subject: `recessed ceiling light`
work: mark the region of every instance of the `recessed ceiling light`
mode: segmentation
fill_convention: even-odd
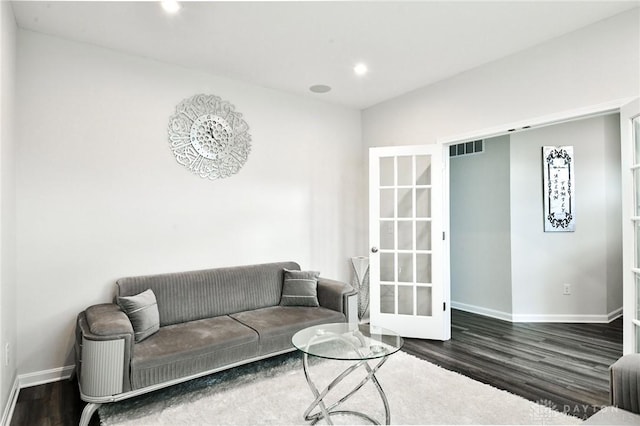
[[[359,64],[355,65],[353,69],[356,75],[361,76],[365,75],[368,71],[366,64],[362,63],[357,63]]]
[[[331,87],[326,85],[322,85],[320,84],[318,85],[314,85],[309,88],[309,90],[315,93],[325,93],[330,91],[331,89]]]
[[[166,12],[172,14],[177,13],[180,9],[181,7],[178,1],[172,0],[165,0],[161,2],[162,7],[165,11]]]

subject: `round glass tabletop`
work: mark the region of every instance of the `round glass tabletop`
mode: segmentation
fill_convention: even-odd
[[[396,333],[390,330],[365,324],[331,323],[309,327],[297,332],[292,338],[292,343],[296,348],[309,355],[324,358],[340,360],[360,360],[381,358],[397,352],[403,345],[403,339]]]

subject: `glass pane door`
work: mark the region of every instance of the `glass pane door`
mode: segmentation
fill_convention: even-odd
[[[431,223],[431,156],[425,155],[379,157],[380,172],[380,215],[379,220],[380,240],[380,309],[382,313],[415,316],[431,316],[433,308],[432,294]]]
[[[633,206],[633,214],[632,218],[635,237],[633,244],[633,249],[635,253],[633,264],[634,284],[636,297],[633,298],[635,303],[633,320],[635,337],[640,335],[640,117],[635,117],[632,121],[632,135],[634,155],[631,170],[633,174],[632,185],[632,191],[634,199]],[[635,352],[640,352],[640,340],[636,337],[635,342]]]
[[[640,98],[639,98],[620,108],[621,142],[622,184],[623,230],[622,234],[623,256],[623,353],[640,352]]]
[[[416,337],[436,339],[442,339],[443,283],[441,277],[434,271],[441,271],[440,256],[442,239],[437,245],[434,240],[441,232],[440,212],[441,152],[441,146],[372,148],[370,162],[370,235],[372,251],[370,276],[371,280],[371,324],[391,329],[406,337]]]

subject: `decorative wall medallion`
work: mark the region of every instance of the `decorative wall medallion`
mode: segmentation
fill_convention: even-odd
[[[543,151],[544,183],[544,204],[545,209],[544,232],[575,232],[575,190],[574,169],[573,146],[564,146],[560,147],[544,146]]]
[[[251,138],[248,125],[233,105],[217,96],[200,94],[184,100],[177,105],[175,114],[170,117],[168,130],[170,147],[178,162],[197,175],[204,178],[213,179],[225,178],[237,173],[247,160],[251,149]]]

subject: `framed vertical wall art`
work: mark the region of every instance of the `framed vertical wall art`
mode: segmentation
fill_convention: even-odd
[[[563,146],[557,147],[543,146],[544,208],[544,232],[575,232],[575,190],[573,146]]]

